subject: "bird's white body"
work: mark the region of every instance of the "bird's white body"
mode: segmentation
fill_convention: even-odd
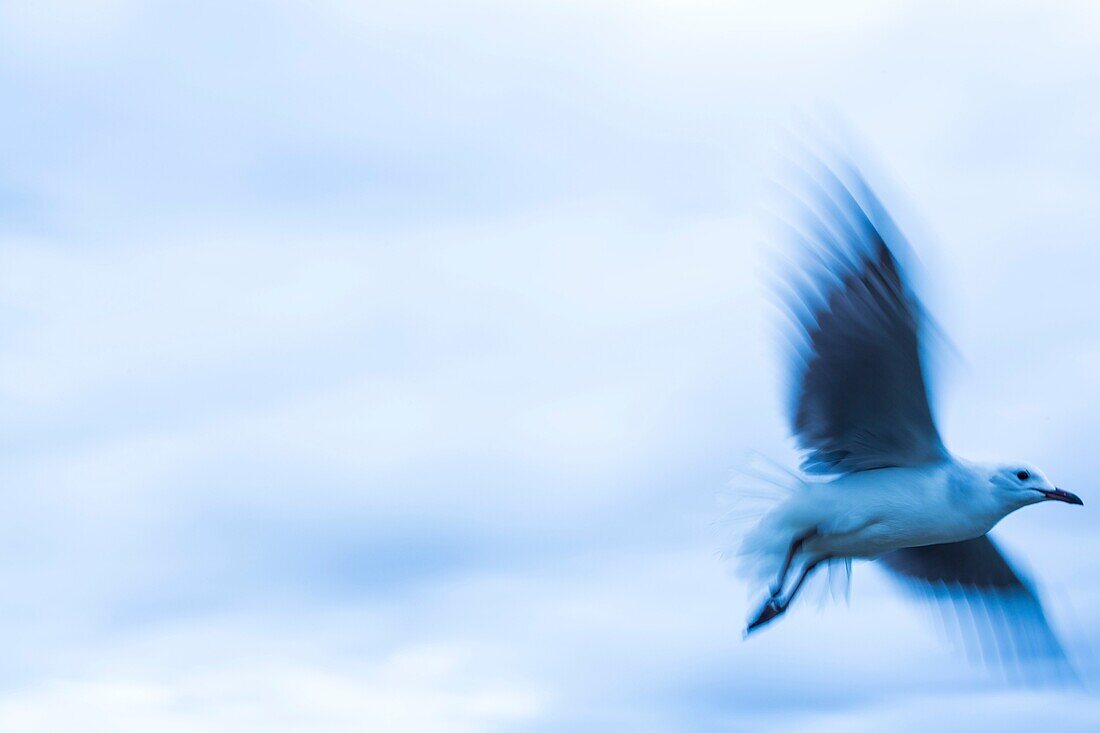
[[[791,545],[799,538],[808,537],[800,551],[808,557],[873,558],[896,549],[961,541],[986,534],[1010,509],[990,486],[986,467],[948,459],[942,463],[921,467],[894,467],[848,474],[826,482],[803,482],[770,510],[744,539],[741,552],[749,574],[766,579],[775,573]]]
[[[803,454],[801,469],[811,476],[834,476],[828,481],[793,478],[786,493],[742,539],[742,570],[767,583],[768,597],[746,626],[747,634],[784,614],[807,578],[823,564],[880,556],[883,567],[921,587],[951,586],[976,597],[1015,605],[1032,622],[1022,639],[1048,637],[1047,649],[1060,650],[1044,621],[1038,598],[986,535],[1001,518],[1025,505],[1051,500],[1080,505],[1082,499],[1053,485],[1038,469],[1022,464],[981,465],[956,459],[945,447],[933,418],[922,357],[928,348],[924,310],[906,279],[894,250],[906,251],[904,238],[856,170],[846,165],[841,176],[819,164],[808,171],[808,195],[795,197],[799,215],[790,232],[800,254],[780,296],[790,318],[790,428]]]

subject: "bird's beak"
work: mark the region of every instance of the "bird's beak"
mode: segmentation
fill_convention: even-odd
[[[1075,505],[1083,505],[1083,501],[1076,495],[1070,492],[1065,491],[1058,488],[1050,490],[1039,490],[1047,500],[1053,500]]]

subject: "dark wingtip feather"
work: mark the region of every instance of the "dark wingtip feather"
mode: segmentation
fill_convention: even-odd
[[[1003,673],[1011,681],[1026,684],[1045,684],[1052,681],[1064,682],[1076,679],[1076,673],[1047,619],[1036,591],[1028,580],[1012,566],[988,535],[971,540],[899,550],[883,556],[879,559],[911,592],[934,605],[949,636],[959,641],[968,659]]]
[[[931,413],[921,359],[922,308],[908,286],[892,245],[906,246],[854,165],[839,165],[840,173],[816,159],[810,159],[801,171],[801,190],[788,189],[791,218],[786,227],[795,251],[780,300],[790,319],[787,326],[790,364],[788,418],[796,442],[806,453],[802,468],[810,473],[840,473],[899,465],[917,465],[938,461],[946,455]]]

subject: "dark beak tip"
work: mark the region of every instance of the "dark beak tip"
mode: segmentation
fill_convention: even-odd
[[[1056,488],[1055,489],[1044,493],[1048,499],[1059,501],[1073,505],[1083,506],[1083,502],[1081,498],[1075,494]]]

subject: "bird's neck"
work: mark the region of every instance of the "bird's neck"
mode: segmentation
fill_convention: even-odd
[[[959,459],[953,459],[949,482],[952,493],[969,514],[990,528],[1014,510],[1016,507],[1004,505],[999,494],[993,489],[988,480],[992,467],[983,463],[971,462]]]

